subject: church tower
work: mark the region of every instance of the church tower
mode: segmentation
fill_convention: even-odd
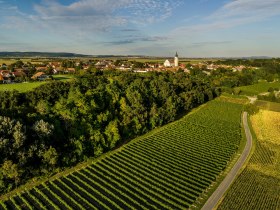
[[[174,59],[174,66],[177,67],[179,66],[179,59],[177,51]]]

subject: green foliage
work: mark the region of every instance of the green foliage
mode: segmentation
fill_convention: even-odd
[[[189,111],[193,108],[215,98],[219,92],[216,88],[211,87],[210,84],[197,78],[193,78],[182,72],[176,73],[151,73],[143,75],[133,73],[108,72],[94,75],[89,74],[79,77],[75,80],[68,82],[59,81],[46,83],[35,89],[26,93],[20,93],[16,91],[7,91],[0,94],[0,115],[8,121],[0,140],[0,148],[3,154],[0,158],[0,165],[6,160],[12,160],[23,173],[18,176],[20,184],[34,176],[44,175],[62,168],[76,164],[91,157],[96,157],[113,149],[127,140],[143,134],[154,128],[158,127],[173,121],[180,115]],[[11,186],[16,185],[11,181]],[[1,192],[9,190],[5,188]]]
[[[247,111],[250,115],[257,114],[259,111],[258,105],[257,107],[255,104],[248,103],[250,104],[246,104],[244,107],[244,111]]]
[[[239,89],[241,90],[241,94],[248,95],[259,95],[257,94],[268,92],[270,88],[279,88],[280,86],[280,82],[271,82],[271,83],[264,81],[260,82],[257,82],[259,83],[253,85],[241,87]]]
[[[118,150],[100,158],[89,165],[52,181],[48,181],[16,196],[25,195],[27,202],[31,200],[30,194],[38,195],[39,199],[43,198],[44,202],[49,208],[78,209],[82,208],[89,209],[187,209],[193,205],[198,206],[208,198],[207,191],[219,180],[219,176],[233,158],[240,144],[241,136],[240,124],[242,105],[216,100],[208,103],[204,106],[177,121],[140,138],[133,140]],[[118,140],[118,122],[114,120],[109,123],[105,132],[106,142],[110,137],[114,141]],[[35,207],[34,203],[30,202],[27,204]],[[82,145],[77,145],[81,152]],[[3,203],[10,203],[11,199]],[[85,141],[77,141],[77,143]]]

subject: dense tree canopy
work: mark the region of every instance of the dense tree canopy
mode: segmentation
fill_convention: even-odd
[[[218,88],[213,88],[210,83],[183,73],[150,73],[144,74],[112,72],[89,74],[82,76],[76,80],[68,83],[59,81],[47,83],[28,93],[10,92],[3,92],[0,96],[0,192],[3,193],[33,177],[55,172],[65,167],[73,165],[90,157],[96,157],[112,149],[128,140],[157,127],[175,120],[181,113],[188,112],[194,107],[216,97],[219,93]]]

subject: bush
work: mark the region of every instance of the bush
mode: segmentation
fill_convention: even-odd
[[[255,105],[250,103],[251,104],[246,104],[244,107],[244,111],[246,111],[251,115],[253,115],[259,112],[259,108]]]

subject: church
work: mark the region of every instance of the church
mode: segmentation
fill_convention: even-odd
[[[178,67],[179,65],[179,59],[177,51],[176,54],[174,58],[174,63],[167,59],[164,63],[164,66],[167,67]]]

